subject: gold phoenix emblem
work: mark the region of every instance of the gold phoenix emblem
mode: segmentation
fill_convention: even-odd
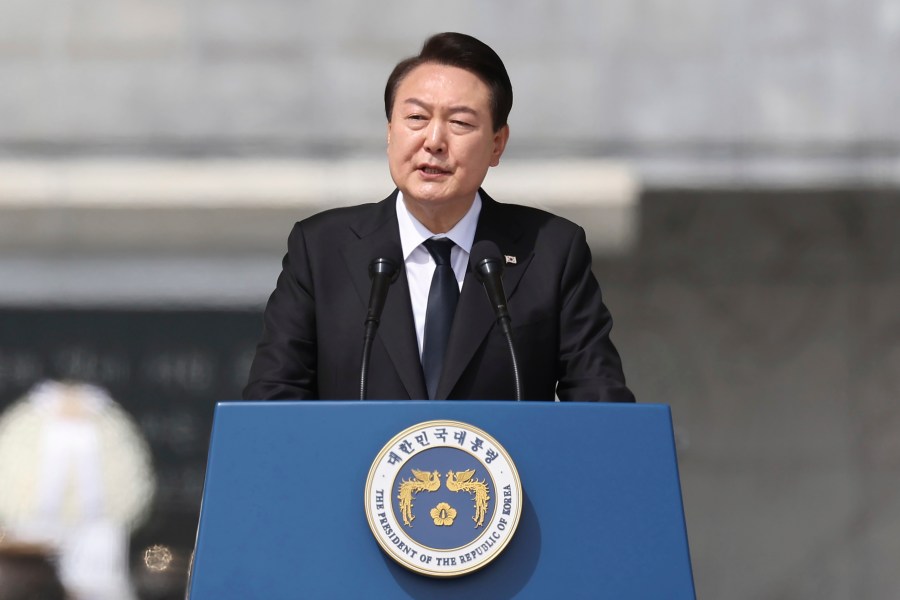
[[[412,527],[412,522],[416,517],[412,514],[413,500],[417,492],[426,491],[432,492],[440,489],[440,473],[436,470],[430,473],[426,471],[411,469],[414,479],[408,479],[402,480],[399,488],[398,499],[401,512],[404,523],[407,527]]]
[[[454,472],[450,471],[447,474],[446,486],[448,490],[455,492],[470,492],[473,496],[475,512],[472,520],[475,521],[475,528],[482,527],[490,498],[488,491],[488,487],[484,480],[473,479],[475,469],[468,469],[470,470]]]
[[[476,470],[470,469],[465,471],[449,471],[446,476],[446,488],[452,492],[466,492],[472,494],[475,512],[472,518],[475,523],[475,528],[482,527],[490,498],[486,481],[473,478]],[[440,473],[436,470],[431,472],[411,469],[414,478],[402,480],[399,487],[398,500],[404,525],[411,528],[415,517],[413,513],[413,501],[416,494],[423,491],[432,492],[437,491],[441,485]],[[448,504],[443,502],[429,512],[436,526],[451,526],[458,512]]]

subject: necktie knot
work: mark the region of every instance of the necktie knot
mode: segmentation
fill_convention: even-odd
[[[435,261],[437,265],[441,266],[446,265],[450,265],[451,261],[450,257],[452,249],[456,244],[448,238],[431,238],[424,241],[423,243]]]

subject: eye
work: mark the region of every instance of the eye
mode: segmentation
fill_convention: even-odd
[[[413,130],[417,130],[421,129],[427,125],[428,119],[425,115],[419,113],[416,113],[405,116],[405,122],[409,128]]]
[[[417,131],[428,125],[428,117],[420,113],[414,113],[404,117],[403,121],[410,130]]]
[[[474,127],[474,125],[468,122],[460,120],[450,120],[450,124],[458,128],[470,129]]]

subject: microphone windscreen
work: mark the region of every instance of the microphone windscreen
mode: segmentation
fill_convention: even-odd
[[[474,270],[485,259],[497,260],[502,266],[503,262],[502,255],[496,243],[490,240],[482,240],[475,243],[472,248],[470,255],[470,264]]]
[[[369,274],[371,278],[377,273],[384,273],[395,278],[400,266],[403,262],[402,257],[402,253],[399,244],[392,242],[386,242],[376,246],[371,254],[372,258],[369,264]]]

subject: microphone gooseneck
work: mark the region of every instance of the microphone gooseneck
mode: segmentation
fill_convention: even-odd
[[[372,283],[365,325],[364,339],[360,375],[360,400],[365,400],[367,395],[368,373],[372,344],[378,328],[390,286],[396,281],[399,275],[399,265],[403,262],[399,259],[400,253],[399,249],[395,244],[384,248],[380,248],[374,253],[375,257],[369,264],[369,275]]]
[[[504,261],[497,245],[493,241],[481,240],[474,245],[470,254],[470,262],[478,280],[482,283],[495,314],[497,322],[506,339],[511,359],[517,401],[522,399],[521,381],[515,347],[512,335],[511,320],[508,309],[507,300],[502,281],[502,274],[504,266]]]

